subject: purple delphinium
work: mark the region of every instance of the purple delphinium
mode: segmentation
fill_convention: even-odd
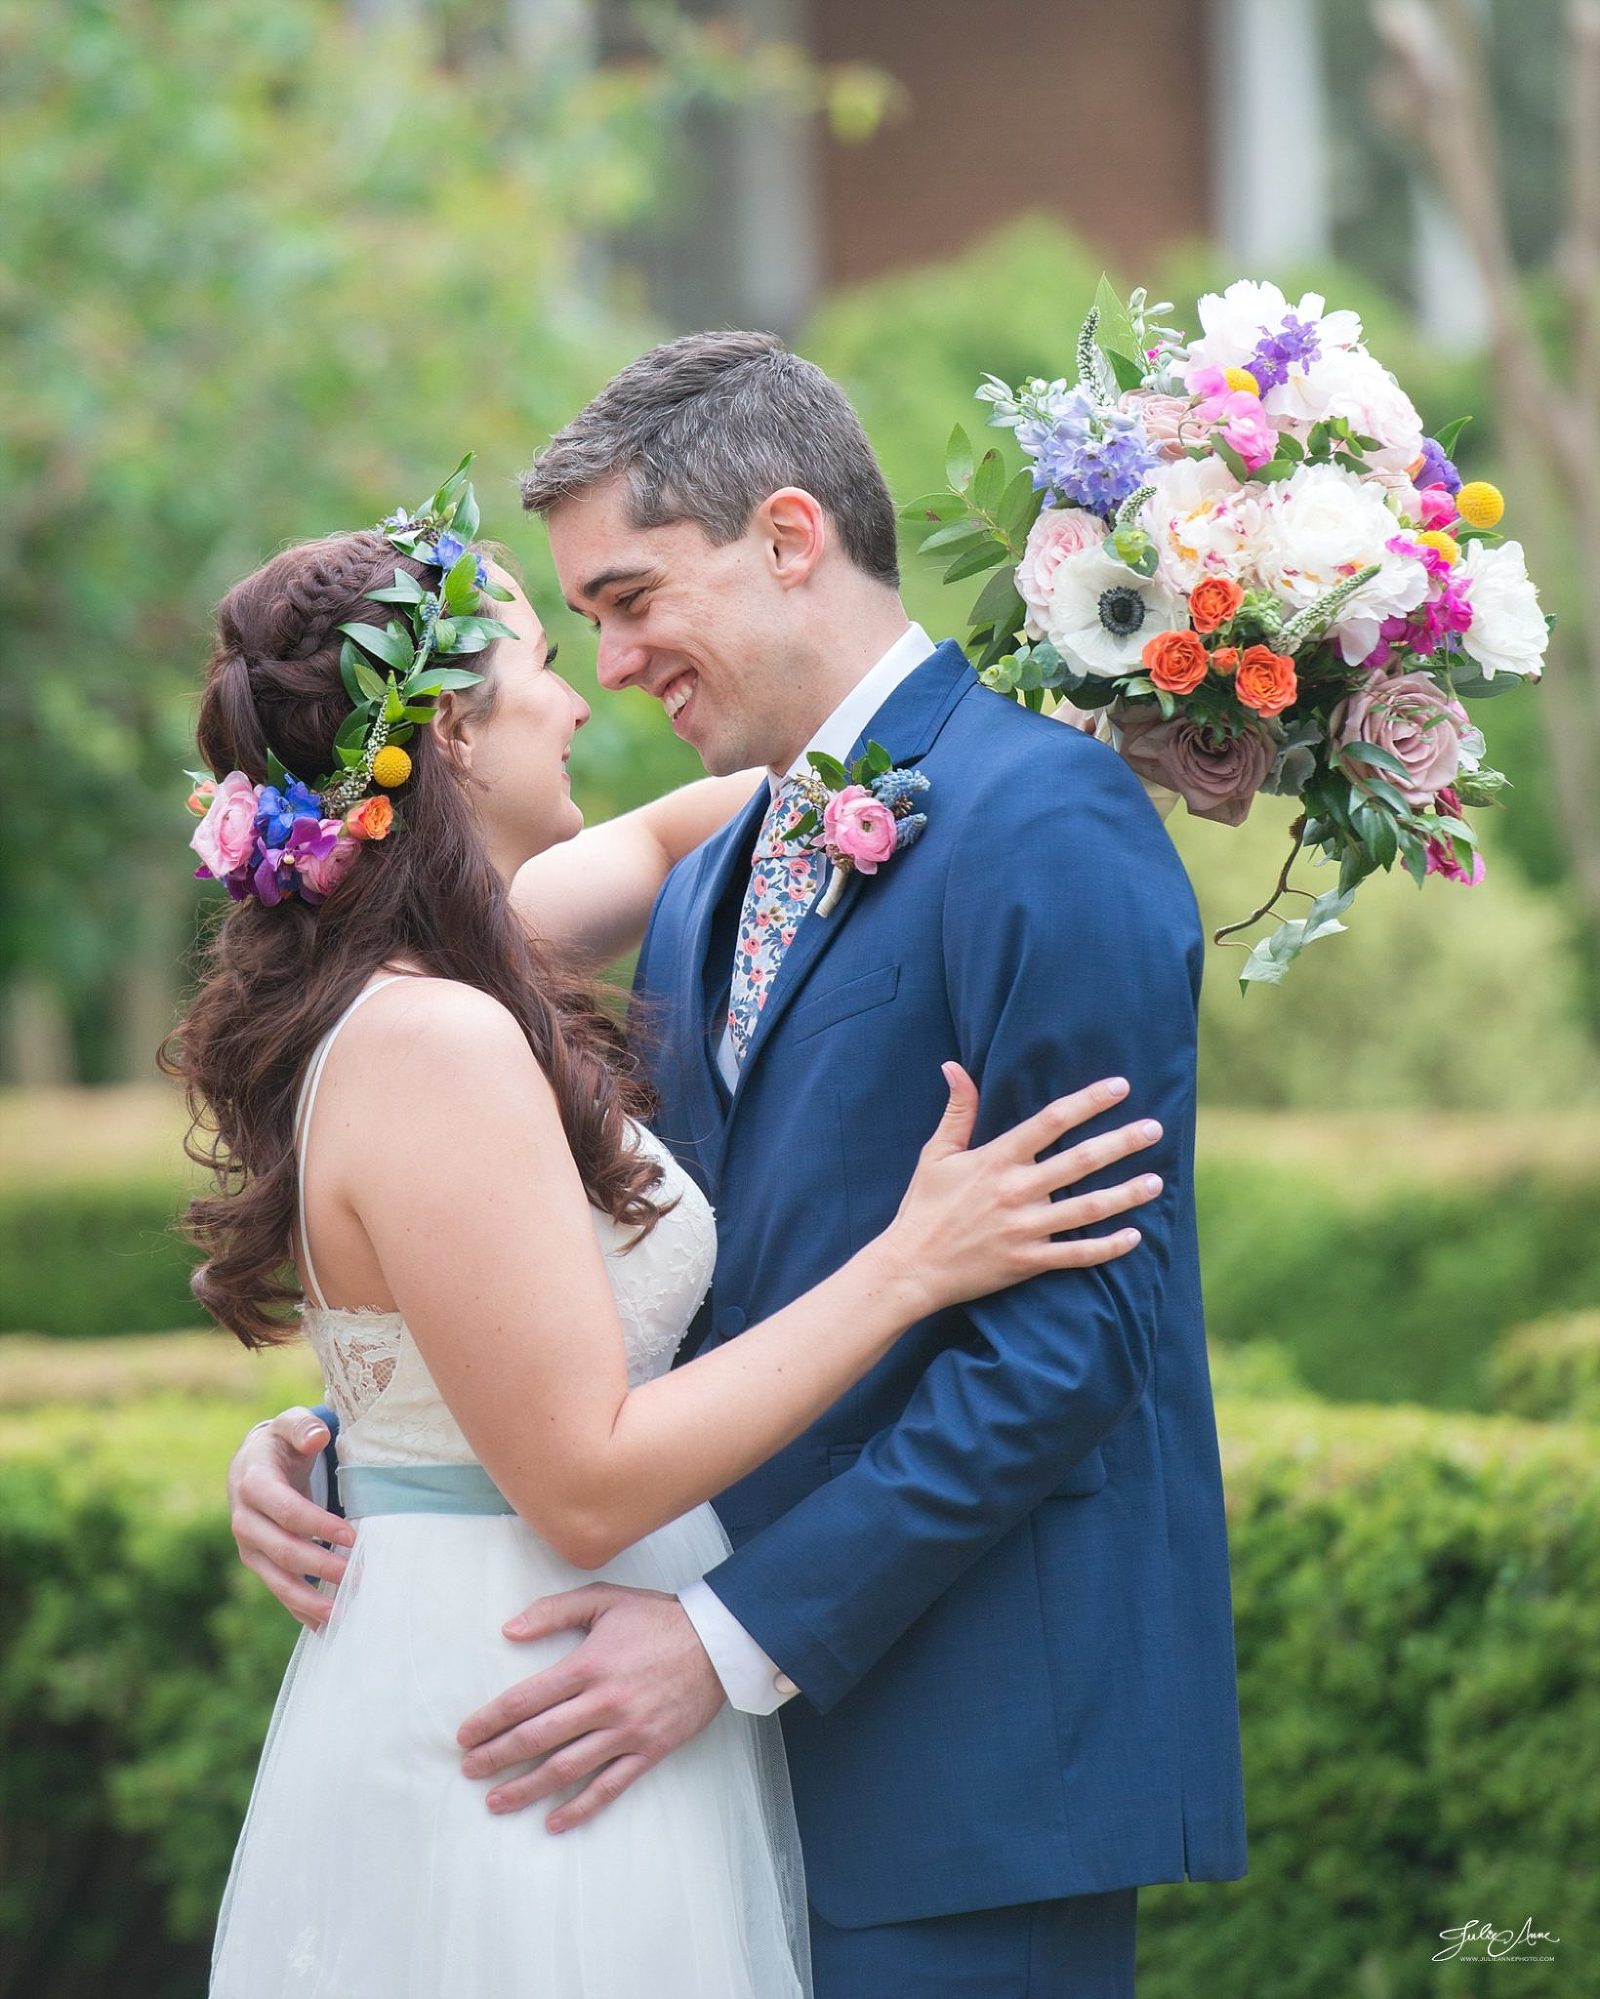
[[[1034,419],[1018,423],[1016,433],[1022,449],[1033,459],[1032,482],[1044,492],[1046,507],[1068,501],[1106,518],[1144,482],[1145,475],[1160,462],[1136,413],[1096,407],[1088,391],[1080,386],[1061,397],[1052,410],[1053,421]]]
[[[1287,381],[1291,366],[1298,363],[1304,368],[1320,357],[1320,328],[1316,322],[1302,322],[1295,313],[1289,312],[1276,333],[1265,333],[1246,366],[1257,382],[1261,396]]]
[[[1422,467],[1413,477],[1413,482],[1419,491],[1434,484],[1440,486],[1453,495],[1461,489],[1462,481],[1459,472],[1435,439],[1430,437],[1423,440],[1421,453]]]

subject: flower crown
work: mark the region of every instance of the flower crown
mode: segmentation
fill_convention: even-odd
[[[220,779],[198,771],[187,805],[203,820],[189,843],[202,859],[195,877],[221,880],[234,901],[255,897],[270,907],[291,896],[313,906],[326,899],[364,841],[384,839],[395,823],[388,793],[407,783],[413,762],[404,745],[431,715],[440,692],[478,685],[484,675],[443,661],[473,655],[515,632],[501,620],[481,615],[481,597],[505,601],[512,594],[489,580],[485,561],[470,547],[480,516],[467,475],[474,455],[469,453],[418,513],[396,510],[375,527],[396,550],[443,572],[440,586],[431,592],[398,565],[391,585],[365,593],[366,600],[394,608],[384,627],[356,620],[341,624],[340,673],[353,707],[334,740],[337,769],[310,787],[294,777],[268,747],[266,783],[259,785],[237,770]]]

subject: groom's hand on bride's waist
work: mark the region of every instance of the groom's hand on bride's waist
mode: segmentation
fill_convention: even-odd
[[[546,1818],[550,1831],[564,1832],[595,1816],[655,1764],[707,1726],[725,1702],[722,1685],[691,1623],[675,1596],[599,1583],[537,1601],[502,1628],[516,1640],[540,1639],[571,1629],[586,1633],[579,1645],[556,1664],[519,1683],[467,1718],[458,1732],[467,1777],[488,1779],[538,1758],[536,1769],[495,1783],[486,1800],[491,1811],[509,1813],[580,1784],[584,1787]]]

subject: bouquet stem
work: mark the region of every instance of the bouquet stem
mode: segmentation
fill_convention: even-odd
[[[1272,912],[1284,894],[1301,894],[1312,900],[1310,891],[1289,888],[1288,877],[1294,863],[1302,850],[1304,835],[1308,820],[1307,815],[1302,813],[1293,822],[1290,829],[1292,844],[1290,852],[1284,862],[1272,894],[1266,902],[1245,918],[1216,930],[1213,935],[1213,943],[1220,944],[1226,938],[1239,931],[1247,929],[1262,917]]]

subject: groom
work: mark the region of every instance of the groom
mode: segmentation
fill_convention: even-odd
[[[568,603],[598,627],[601,684],[649,693],[714,774],[769,767],[746,811],[674,870],[657,900],[635,982],[661,1106],[656,1128],[716,1205],[720,1246],[712,1292],[683,1356],[730,1340],[819,1281],[887,1224],[947,1098],[939,1063],[959,1059],[979,1083],[979,1143],[1053,1098],[1105,1075],[1131,1080],[1126,1114],[1159,1119],[1163,1195],[1137,1216],[1144,1241],[1120,1261],[1046,1276],[920,1324],[812,1429],[716,1502],[735,1552],[677,1599],[598,1584],[531,1606],[514,1635],[586,1632],[562,1665],[510,1689],[463,1726],[464,1769],[482,1778],[555,1751],[550,1765],[497,1786],[512,1809],[589,1777],[555,1823],[577,1824],[709,1722],[723,1703],[781,1715],[806,1863],[817,1999],[1121,1999],[1132,1992],[1137,1885],[1242,1876],[1245,1850],[1224,1510],[1201,1308],[1192,1182],[1196,1008],[1203,943],[1186,875],[1140,783],[1111,750],[982,689],[957,645],[934,646],[901,606],[890,494],[852,408],[828,377],[764,334],[714,333],[680,339],[633,362],[552,442],[523,482],[526,505],[544,516]],[[819,914],[816,857],[783,847],[784,781],[814,748],[848,763],[872,742],[927,778],[924,834]]]

